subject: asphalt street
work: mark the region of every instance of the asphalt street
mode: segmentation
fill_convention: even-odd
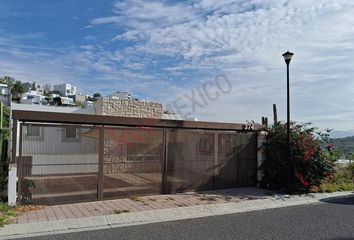
[[[344,197],[332,199],[326,199],[322,203],[258,211],[193,219],[150,224],[90,231],[44,236],[28,239],[55,240],[71,239],[79,240],[102,239],[106,240],[115,239],[126,239],[130,240],[149,239],[157,240],[158,239],[170,240],[191,239],[205,240],[212,239],[318,239],[322,239],[345,240],[354,239],[354,195],[350,197]]]

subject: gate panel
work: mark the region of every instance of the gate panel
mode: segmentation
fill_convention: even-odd
[[[20,152],[18,159],[19,192],[20,200],[25,203],[46,204],[48,205],[61,203],[93,200],[97,199],[98,167],[98,139],[90,134],[96,130],[95,128],[74,126],[59,126],[28,124],[23,124]]]
[[[238,163],[239,165],[238,176],[238,180],[237,187],[256,186],[257,182],[257,133],[248,133],[246,134],[242,134],[240,140],[242,147],[238,153],[239,155]]]
[[[157,194],[161,193],[162,181],[162,176],[164,145],[164,137],[162,129],[146,128],[105,128],[104,133],[104,181],[103,196],[105,199],[145,194]]]
[[[214,132],[198,130],[171,130],[169,133],[168,148],[167,171],[167,192],[181,192],[189,190],[209,190],[213,188],[214,164]]]
[[[231,132],[219,132],[218,137],[218,163],[216,168],[215,187],[219,189],[249,186],[256,186],[257,168],[257,134],[253,133]]]

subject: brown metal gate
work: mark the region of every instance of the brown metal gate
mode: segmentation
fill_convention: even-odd
[[[227,188],[251,186],[255,186],[257,182],[257,134],[251,133],[218,133],[218,158],[216,167],[215,188],[220,189]]]
[[[187,122],[182,122],[170,124],[161,123],[150,126],[118,126],[98,124],[85,125],[81,123],[56,123],[20,122],[19,147],[16,153],[19,180],[18,189],[19,200],[26,203],[49,204],[66,203],[116,198],[139,195],[208,190],[256,185],[257,163],[257,131],[229,130],[223,128],[223,124]]]
[[[104,133],[104,167],[103,172],[104,176],[103,187],[103,198],[113,198],[136,195],[147,194],[156,194],[161,193],[162,179],[162,173],[164,157],[164,133],[162,129],[127,128],[105,128]]]
[[[99,167],[99,143],[98,139],[86,136],[86,133],[96,129],[93,127],[67,126],[53,125],[23,124],[21,127],[21,136],[20,150],[18,160],[18,175],[19,179],[18,192],[23,202],[43,204],[96,200],[97,196]]]

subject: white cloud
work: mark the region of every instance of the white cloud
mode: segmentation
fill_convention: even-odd
[[[194,11],[189,5],[179,3],[169,4],[157,1],[132,0],[130,1],[120,1],[115,4],[114,12],[119,15],[124,16],[125,20],[127,17],[131,19],[132,15],[136,21],[131,21],[127,24],[134,25],[134,23],[151,22],[160,26],[166,26],[172,24],[187,22],[197,17]]]
[[[111,24],[109,33],[101,43],[91,31],[89,37],[99,44],[84,45],[77,49],[66,49],[59,53],[54,53],[48,49],[36,49],[36,54],[17,42],[8,42],[0,37],[0,50],[13,57],[13,61],[2,62],[4,67],[12,68],[19,74],[15,64],[16,60],[20,59],[21,72],[35,70],[50,77],[56,72],[75,81],[87,90],[97,87],[101,89],[115,88],[134,91],[168,103],[221,73],[226,74],[232,83],[233,91],[214,102],[210,102],[207,107],[198,109],[194,114],[200,119],[227,121],[259,120],[264,115],[270,116],[273,102],[278,105],[279,116],[285,119],[285,66],[281,54],[288,49],[295,52],[291,68],[292,118],[301,121],[313,121],[317,126],[341,129],[351,129],[348,111],[352,110],[354,89],[353,55],[354,27],[354,2],[345,0],[218,0],[195,0],[179,2],[131,0],[116,2],[112,8],[112,16],[101,16],[91,21],[90,27],[101,30],[103,24]],[[98,83],[88,87],[84,81],[89,78]],[[35,67],[30,63],[32,58],[41,63]],[[1,48],[1,44],[7,44],[7,48]]]
[[[281,53],[289,49],[295,51],[292,67],[292,85],[293,115],[297,120],[308,121],[314,120],[318,125],[328,124],[328,117],[331,113],[341,115],[344,110],[350,109],[353,103],[349,100],[354,84],[348,81],[354,77],[351,69],[352,63],[354,31],[351,25],[354,20],[354,3],[342,0],[331,0],[317,1],[313,0],[251,1],[229,1],[202,0],[184,3],[170,4],[153,1],[132,1],[116,4],[114,10],[118,17],[125,20],[122,24],[126,31],[115,39],[140,41],[131,52],[137,55],[148,54],[152,56],[164,56],[180,59],[163,68],[172,74],[176,71],[184,72],[189,70],[202,71],[211,78],[219,72],[226,72],[233,80],[233,84],[240,92],[228,95],[208,107],[208,111],[200,110],[200,114],[203,118],[224,120],[235,120],[228,111],[237,105],[235,114],[241,116],[236,119],[254,118],[258,119],[263,115],[269,115],[272,103],[278,103],[281,117],[284,112],[285,92],[284,71],[285,65],[282,61]],[[193,86],[203,76],[194,76],[189,87]],[[343,128],[336,118],[330,125]],[[269,88],[256,88],[264,83],[268,84]],[[244,92],[244,85],[255,89]],[[343,95],[337,93],[348,93]]]
[[[121,18],[116,16],[113,16],[109,17],[104,17],[95,19],[91,21],[91,24],[94,25],[104,24],[111,23],[119,23],[121,22]]]

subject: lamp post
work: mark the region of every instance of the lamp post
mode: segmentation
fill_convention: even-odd
[[[293,55],[295,55],[294,54],[288,51],[281,55],[285,58],[284,59],[287,66],[287,156],[289,163],[288,172],[288,176],[287,180],[288,182],[288,186],[290,189],[291,180],[293,172],[291,171],[293,170],[291,157],[290,138],[290,91],[289,72],[289,65]]]

